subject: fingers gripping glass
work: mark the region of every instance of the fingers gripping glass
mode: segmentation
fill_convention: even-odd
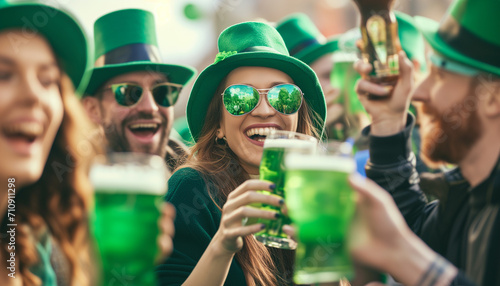
[[[113,93],[117,102],[123,106],[132,106],[138,103],[144,92],[143,88],[139,85],[130,83],[116,83],[118,84],[113,84],[108,87]],[[171,83],[161,83],[153,86],[150,90],[156,103],[162,107],[166,107],[173,106],[176,102],[182,89],[182,85]]]
[[[300,109],[303,99],[303,93],[298,86],[291,84],[281,84],[268,89],[257,89],[251,86],[238,84],[240,85],[232,85],[226,88],[222,94],[224,106],[229,113],[236,116],[243,115],[252,112],[258,105],[261,99],[260,95],[268,93],[266,99],[270,106],[280,113],[287,115],[295,114]]]

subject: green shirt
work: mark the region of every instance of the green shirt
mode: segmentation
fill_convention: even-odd
[[[30,268],[30,271],[41,279],[42,285],[47,286],[56,286],[57,284],[56,274],[52,266],[50,259],[52,253],[52,249],[51,240],[49,234],[45,233],[36,244],[36,248],[39,260],[37,263]]]
[[[169,180],[168,185],[168,190],[165,200],[171,203],[175,206],[177,212],[175,223],[174,250],[170,257],[162,264],[157,267],[156,272],[158,276],[159,285],[181,285],[188,277],[205,251],[219,227],[221,218],[221,212],[209,196],[207,190],[207,186],[200,173],[192,168],[184,168],[176,171]],[[246,285],[245,275],[234,257],[224,285]]]

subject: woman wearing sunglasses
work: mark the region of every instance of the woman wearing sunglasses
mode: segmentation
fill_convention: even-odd
[[[294,131],[319,137],[325,117],[325,101],[316,75],[305,63],[290,57],[280,34],[272,27],[264,23],[246,22],[229,27],[221,33],[218,41],[219,51],[214,63],[205,69],[196,80],[188,102],[187,111],[188,124],[196,143],[186,163],[174,173],[170,180],[166,199],[177,207],[173,255],[157,269],[160,285],[287,285],[292,273],[293,252],[268,248],[257,242],[252,234],[262,230],[262,224],[242,225],[242,220],[249,217],[273,219],[277,217],[277,213],[253,208],[249,204],[262,203],[283,207],[283,200],[278,197],[256,193],[257,190],[272,190],[275,186],[267,182],[258,180],[259,166],[263,151],[263,142],[270,130],[276,129]]]
[[[0,159],[0,180],[2,187],[0,193],[0,285],[92,285],[90,271],[92,265],[89,250],[87,209],[90,201],[91,189],[86,174],[95,146],[82,132],[93,130],[72,88],[85,86],[84,73],[88,65],[87,43],[84,33],[74,19],[62,11],[44,5],[34,4],[9,4],[0,0]],[[41,19],[47,19],[41,26]]]

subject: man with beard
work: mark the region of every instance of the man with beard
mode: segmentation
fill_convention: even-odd
[[[169,138],[170,131],[173,123],[174,111],[173,106],[176,102],[182,87],[195,75],[195,70],[190,67],[161,63],[161,58],[158,50],[153,13],[137,9],[128,9],[113,12],[103,16],[96,21],[94,27],[95,49],[95,65],[85,96],[82,101],[89,115],[94,122],[102,126],[110,151],[121,152],[138,152],[159,155],[166,159],[168,165],[171,171],[175,168],[177,159],[183,154],[184,148],[182,144]]]
[[[363,79],[358,82],[357,91],[373,123],[362,132],[370,136],[370,159],[366,167],[367,175],[390,193],[411,229],[436,252],[457,267],[461,273],[455,279],[453,285],[500,285],[500,159],[500,63],[498,55],[500,40],[496,27],[500,26],[500,18],[497,14],[500,9],[500,2],[489,0],[455,0],[441,24],[421,17],[416,18],[417,25],[432,48],[430,72],[417,88],[413,89],[411,64],[403,52],[399,54],[400,78],[390,96],[387,89]],[[427,202],[418,184],[419,177],[414,167],[415,158],[411,151],[410,136],[414,120],[413,116],[406,113],[411,99],[417,102],[421,118],[422,152],[428,163],[446,163],[457,164],[457,168],[441,175],[442,188],[439,201]],[[447,263],[440,260],[430,265],[425,277],[430,281],[439,276],[437,269]],[[355,67],[365,78],[371,69],[371,65],[358,61]],[[367,94],[380,96],[380,100],[369,100]]]

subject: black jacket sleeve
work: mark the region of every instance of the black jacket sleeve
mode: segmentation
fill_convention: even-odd
[[[472,282],[460,271],[450,285],[451,286],[476,286],[476,284]]]
[[[424,194],[419,187],[419,176],[415,168],[416,160],[411,148],[411,133],[415,121],[414,116],[408,113],[407,124],[404,130],[396,134],[385,137],[379,137],[370,135],[370,125],[363,130],[363,134],[369,136],[370,140],[369,148],[370,152],[370,158],[365,168],[367,177],[373,180],[390,193],[409,226],[416,234],[420,236],[423,225],[431,213],[435,212],[438,205],[437,203],[427,204],[427,200]]]

